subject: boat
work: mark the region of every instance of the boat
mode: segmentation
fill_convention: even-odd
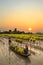
[[[27,57],[31,55],[30,50],[27,55],[26,53],[25,55],[24,50],[25,49],[21,48],[17,47],[19,46],[14,46],[10,45],[9,49],[18,54],[22,56]]]

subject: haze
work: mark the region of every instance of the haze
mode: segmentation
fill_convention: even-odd
[[[8,29],[14,30],[12,29],[17,28],[19,30],[29,31],[29,28],[32,28],[32,32],[43,32],[43,0],[0,0],[0,30],[10,30]]]

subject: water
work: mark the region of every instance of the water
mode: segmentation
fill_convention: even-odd
[[[15,52],[10,51],[10,56],[9,54],[9,50],[8,39],[2,38],[1,37],[0,46],[0,65],[43,65],[43,51],[40,51],[41,54],[37,55],[39,54],[35,55],[31,54],[31,56],[27,58],[26,58],[14,53]],[[4,45],[3,43],[4,41]],[[15,43],[16,43],[16,42],[15,41]]]

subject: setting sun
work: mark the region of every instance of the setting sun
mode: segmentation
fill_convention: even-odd
[[[29,28],[29,31],[33,30],[31,29],[33,28]]]

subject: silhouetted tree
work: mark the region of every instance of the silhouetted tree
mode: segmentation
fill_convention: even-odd
[[[17,33],[17,28],[15,28],[13,32],[13,33]]]
[[[12,30],[9,30],[9,33],[12,33]]]

